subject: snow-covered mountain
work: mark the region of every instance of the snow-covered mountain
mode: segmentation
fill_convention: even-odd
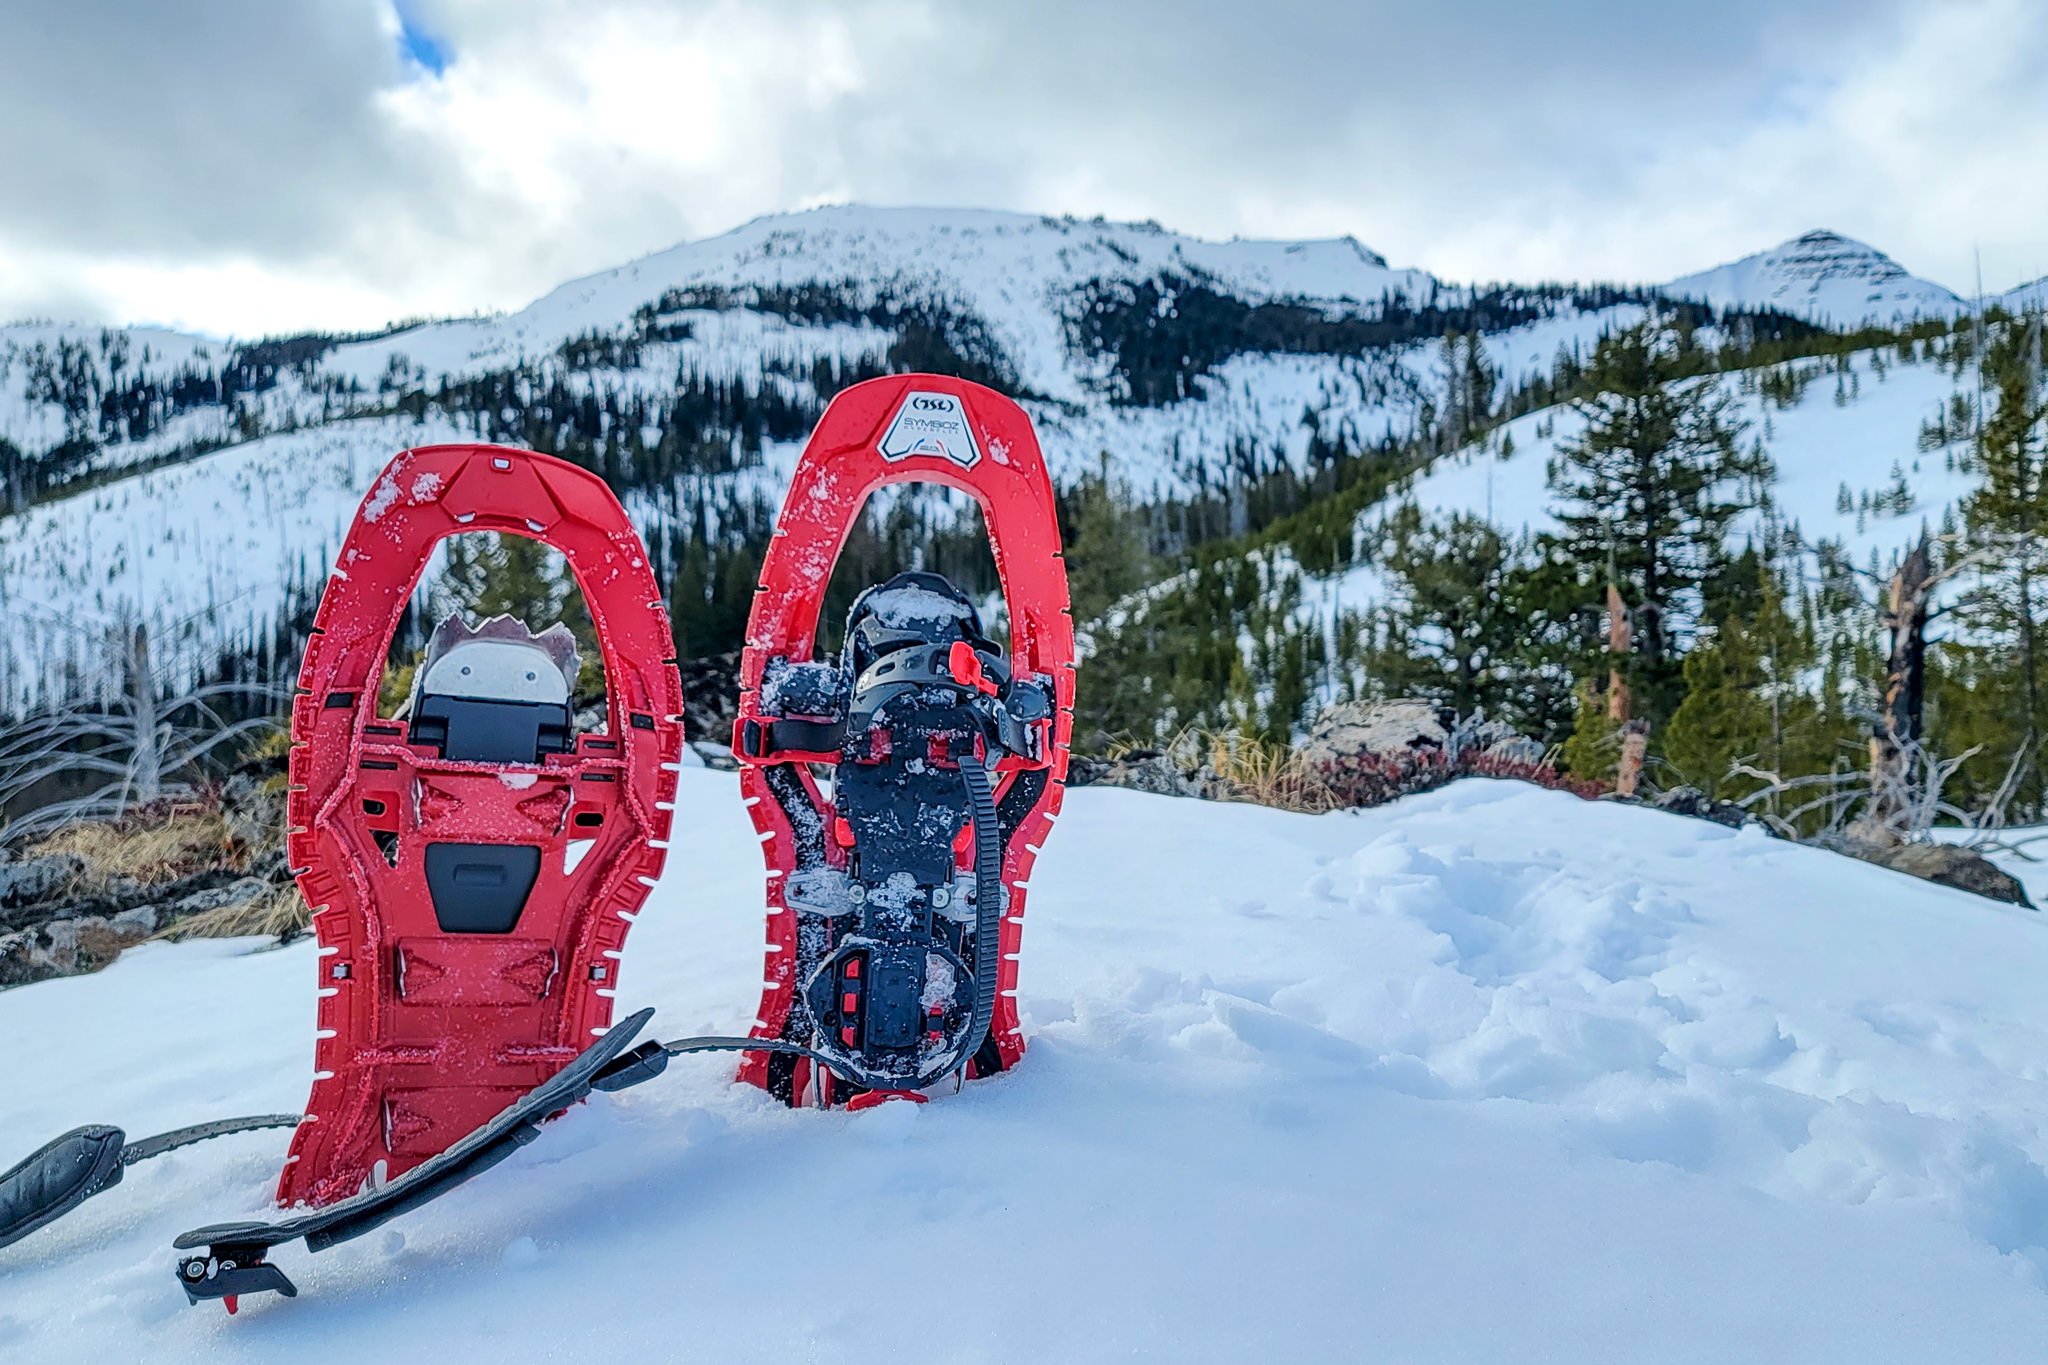
[[[1917,317],[1947,316],[1968,310],[1963,300],[1941,285],[1915,277],[1881,251],[1831,231],[1811,231],[1773,248],[1709,270],[1672,280],[1659,288],[1668,296],[1700,300],[1719,308],[1774,309],[1840,328],[1867,322],[1885,324]]]
[[[1017,1070],[954,1093],[854,1114],[787,1111],[732,1081],[729,1061],[685,1057],[651,1084],[578,1107],[499,1167],[384,1229],[320,1254],[277,1253],[303,1295],[191,1310],[170,1275],[172,1236],[207,1222],[264,1215],[284,1144],[275,1133],[225,1138],[132,1168],[121,1185],[0,1254],[0,1355],[25,1361],[286,1360],[302,1365],[411,1358],[426,1339],[449,1361],[557,1358],[821,1361],[1404,1360],[2026,1362],[2048,1353],[2047,925],[2040,915],[1746,831],[1501,783],[1466,782],[1370,812],[1313,817],[1119,791],[1075,790],[1034,874],[1019,986],[1030,1050]],[[312,1061],[317,947],[250,941],[146,945],[99,974],[0,992],[9,1063],[0,1165],[78,1123],[118,1121],[131,1133],[302,1104]],[[759,998],[762,868],[733,777],[686,770],[667,873],[636,926],[618,981],[621,1007],[657,1006],[658,1037],[744,1028]]]
[[[1509,386],[1547,373],[1556,357],[1642,315],[1642,304],[1607,291],[1585,298],[1566,288],[1474,291],[1389,265],[1355,241],[1206,243],[1147,225],[976,212],[837,208],[771,218],[568,284],[513,315],[429,323],[370,337],[312,337],[256,343],[39,324],[0,329],[0,477],[41,479],[42,504],[0,521],[0,602],[16,623],[0,643],[0,706],[94,673],[76,624],[132,611],[155,624],[160,654],[202,668],[223,643],[262,638],[291,592],[317,580],[376,461],[407,444],[463,437],[619,448],[620,488],[648,536],[692,523],[699,508],[772,507],[826,394],[854,379],[894,369],[935,368],[987,379],[1019,393],[1034,417],[1057,479],[1093,471],[1105,453],[1139,495],[1185,496],[1308,462],[1317,440],[1360,448],[1412,434],[1443,406],[1442,332],[1479,329],[1489,362]]]
[[[621,327],[643,307],[678,292],[788,289],[845,283],[858,303],[931,299],[959,307],[984,322],[1020,387],[1049,399],[1082,403],[1097,395],[1089,356],[1075,354],[1067,326],[1076,299],[1095,283],[1134,284],[1173,275],[1205,281],[1245,302],[1304,301],[1335,311],[1373,306],[1395,296],[1415,303],[1456,293],[1422,271],[1396,270],[1355,240],[1208,242],[1170,233],[1153,224],[1117,223],[955,209],[839,207],[763,217],[721,236],[673,248],[561,286],[518,313],[499,319],[437,323],[337,352],[327,366],[373,383],[395,354],[433,374],[467,374],[552,355],[570,337]]]
[[[2048,309],[2048,275],[2028,283],[2020,285],[2000,296],[1999,303],[2009,311],[2017,314]]]
[[[97,644],[79,625],[133,614],[155,625],[159,657],[202,671],[224,647],[264,639],[287,603],[317,582],[373,467],[403,445],[446,439],[497,439],[612,455],[622,493],[651,543],[707,514],[712,525],[772,508],[823,398],[848,381],[894,369],[937,368],[994,381],[1021,394],[1061,481],[1095,470],[1104,454],[1140,497],[1218,495],[1279,467],[1305,471],[1321,450],[1366,448],[1422,430],[1451,404],[1441,336],[1475,331],[1500,393],[1550,373],[1560,351],[1586,353],[1601,334],[1640,319],[1654,292],[1550,286],[1467,287],[1394,267],[1355,240],[1205,242],[1141,224],[968,211],[842,207],[776,216],[567,284],[514,314],[412,325],[373,336],[226,341],[147,329],[105,330],[44,323],[0,327],[0,505],[29,496],[40,504],[0,518],[0,708],[93,679]],[[1665,287],[1724,307],[1788,309],[1840,321],[1954,305],[1955,298],[1846,239],[1816,233],[1784,248]]]

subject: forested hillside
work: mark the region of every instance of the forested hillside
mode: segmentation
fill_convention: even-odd
[[[734,649],[780,490],[806,431],[834,392],[873,374],[932,368],[1017,393],[1038,425],[1058,482],[1076,604],[1090,656],[1078,738],[1093,749],[1157,742],[1193,726],[1285,740],[1331,699],[1413,694],[1505,720],[1564,753],[1579,775],[1611,780],[1625,730],[1644,736],[1652,778],[1746,798],[1782,780],[1859,772],[1883,716],[1914,755],[1954,757],[1956,798],[2016,797],[2015,812],[2041,809],[2029,738],[2042,714],[2034,637],[2041,433],[2036,334],[2019,297],[1978,310],[1862,245],[1823,232],[1667,286],[1449,284],[1389,265],[1355,241],[1202,243],[1148,225],[958,212],[840,209],[773,218],[573,283],[513,315],[247,342],[33,323],[0,329],[0,704],[19,717],[107,707],[129,694],[138,631],[161,698],[220,680],[243,690],[228,709],[257,713],[288,680],[338,536],[376,467],[403,445],[471,438],[525,444],[597,469],[626,499],[664,581],[685,658]],[[879,498],[853,540],[832,602],[888,569],[918,563],[992,594],[994,578],[972,509],[954,495]],[[1925,561],[1924,665],[1900,673],[1885,620],[1895,566]],[[560,596],[547,567],[486,550],[538,600]]]

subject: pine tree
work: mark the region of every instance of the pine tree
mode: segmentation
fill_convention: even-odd
[[[1466,716],[1478,710],[1539,738],[1561,729],[1569,711],[1570,669],[1560,664],[1570,651],[1568,608],[1560,612],[1550,576],[1525,544],[1506,536],[1480,518],[1460,513],[1442,522],[1426,522],[1411,503],[1397,510],[1384,526],[1389,539],[1379,562],[1392,587],[1391,600],[1374,613],[1362,664],[1375,695],[1425,697]]]
[[[1990,647],[1983,671],[2004,676],[2007,742],[1999,747],[2008,754],[2022,745],[2035,752],[2048,728],[2048,641],[2043,639],[2042,613],[2048,610],[2048,399],[2042,388],[2042,317],[2037,313],[2021,324],[2009,325],[1990,338],[1983,357],[1984,375],[1995,391],[1996,407],[1983,421],[1975,452],[1983,483],[1964,502],[1965,522],[1972,539],[1999,551],[1984,568],[1964,610],[1965,623]],[[2021,796],[2030,809],[2039,810],[2047,791],[2037,762]]]
[[[709,556],[703,539],[693,534],[686,542],[677,562],[670,593],[670,613],[673,638],[678,658],[698,657],[699,652],[711,650],[715,633],[709,598],[710,574]]]
[[[1066,501],[1064,560],[1076,622],[1089,623],[1148,581],[1150,569],[1146,521],[1133,506],[1129,486],[1114,474],[1108,453],[1101,454],[1098,470],[1083,477]]]
[[[1698,358],[1683,351],[1669,333],[1644,324],[1600,341],[1584,378],[1585,395],[1572,404],[1587,424],[1582,434],[1561,444],[1549,470],[1565,547],[1593,578],[1604,574],[1619,589],[1631,618],[1634,653],[1627,681],[1637,698],[1635,713],[1657,719],[1668,713],[1677,687],[1676,662],[1691,598],[1720,566],[1727,527],[1744,506],[1744,492],[1769,475],[1759,447],[1743,448],[1738,439],[1743,427],[1717,377],[1698,375]]]
[[[1682,666],[1687,692],[1665,728],[1663,756],[1682,779],[1720,799],[1732,799],[1755,792],[1765,784],[1754,778],[1732,778],[1730,769],[1738,762],[1787,777],[1826,769],[1832,737],[1822,725],[1820,702],[1804,689],[1804,677],[1817,657],[1811,637],[1787,609],[1783,579],[1767,566],[1760,566],[1759,590],[1751,609],[1732,611],[1717,624],[1711,639],[1692,650]]]
[[[1610,717],[1606,698],[1589,683],[1576,690],[1577,703],[1571,731],[1561,748],[1560,756],[1567,771],[1580,780],[1608,783],[1613,781],[1619,752],[1621,723]]]
[[[567,625],[578,641],[581,671],[577,691],[585,694],[602,691],[602,662],[594,628],[580,590],[562,557],[547,545],[526,536],[487,532],[460,534],[447,540],[447,564],[428,595],[434,620],[458,613],[474,625],[500,615],[514,617],[536,633],[557,622]]]
[[[583,637],[589,633],[588,617],[573,579],[555,550],[529,537],[486,532],[453,536],[447,543],[446,565],[429,596],[436,619],[458,612],[475,624],[500,615],[511,615],[537,632],[559,620]]]

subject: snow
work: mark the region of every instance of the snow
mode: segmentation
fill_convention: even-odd
[[[1861,564],[1872,550],[1891,554],[1927,520],[1938,530],[1943,514],[1976,486],[1974,477],[1949,469],[1944,449],[1924,452],[1917,447],[1921,424],[1938,413],[1957,389],[1956,380],[1937,363],[1900,364],[1894,352],[1884,351],[1882,374],[1874,368],[1870,351],[1858,355],[1838,401],[1838,381],[1817,362],[1801,363],[1814,376],[1797,402],[1784,409],[1743,388],[1740,376],[1724,376],[1719,387],[1736,402],[1735,416],[1746,424],[1743,441],[1761,440],[1778,471],[1770,490],[1779,516],[1812,540],[1842,540]],[[1496,523],[1513,529],[1555,530],[1546,466],[1561,445],[1583,434],[1584,421],[1563,406],[1527,415],[1504,427],[1513,454],[1500,457],[1500,434],[1434,465],[1412,488],[1413,499],[1426,510],[1489,513]],[[1853,498],[1885,489],[1895,467],[1904,475],[1915,500],[1907,511],[1863,514],[1838,510],[1839,491],[1846,484]],[[1738,537],[1756,530],[1753,517],[1737,528]]]
[[[491,368],[523,355],[545,354],[573,335],[613,327],[668,290],[700,285],[736,288],[853,280],[870,298],[883,287],[963,305],[989,322],[1026,387],[1054,398],[1083,398],[1069,365],[1062,304],[1067,293],[1094,278],[1146,280],[1162,272],[1210,274],[1249,300],[1296,297],[1328,302],[1370,303],[1396,292],[1425,297],[1436,282],[1420,270],[1395,270],[1354,240],[1209,242],[1170,233],[1152,224],[1087,221],[983,210],[835,206],[759,218],[727,234],[678,246],[565,285],[505,320],[442,322],[345,352],[339,362],[371,382],[396,351],[438,373]]]
[[[838,207],[774,216],[565,285],[512,315],[434,322],[337,347],[248,401],[263,438],[243,443],[243,414],[220,406],[187,411],[144,440],[99,449],[89,463],[112,478],[101,486],[0,521],[0,609],[17,625],[0,644],[0,711],[46,696],[71,697],[105,674],[104,659],[76,627],[138,616],[156,626],[157,655],[188,679],[210,668],[221,648],[267,635],[292,589],[316,585],[377,467],[404,446],[472,435],[438,416],[421,425],[377,414],[391,373],[418,387],[525,363],[574,392],[665,401],[683,374],[815,403],[814,369],[878,364],[893,334],[869,324],[807,326],[742,307],[663,314],[688,334],[642,344],[635,368],[570,369],[558,351],[566,338],[626,334],[639,310],[672,290],[704,285],[731,292],[814,282],[849,286],[857,299],[940,302],[980,318],[1018,378],[1054,479],[1065,487],[1110,460],[1141,500],[1209,494],[1277,465],[1305,470],[1314,435],[1361,449],[1410,435],[1447,387],[1437,344],[1407,345],[1352,355],[1238,353],[1194,380],[1195,395],[1160,407],[1117,404],[1107,357],[1075,351],[1068,329],[1089,284],[1201,275],[1246,301],[1294,299],[1335,312],[1368,308],[1389,296],[1455,301],[1463,292],[1419,271],[1395,269],[1355,240],[1206,242],[1148,225],[977,211]],[[1842,413],[1824,377],[1770,443],[1809,533],[1828,521],[1842,479],[1856,490],[1878,487],[1899,458],[1931,511],[1954,500],[1953,479],[1913,465],[1912,438],[1943,387],[1932,369],[1872,402],[1873,374]],[[1873,249],[1824,232],[1668,286],[1721,304],[1770,305],[1839,320],[1954,309],[1954,295],[1910,276]],[[103,381],[123,354],[123,377],[220,359],[231,343],[146,329],[112,332],[39,323],[0,327],[0,438],[39,452],[65,436],[62,408],[28,399],[31,357],[63,343],[87,348]],[[1511,464],[1477,451],[1438,466],[1422,489],[1446,504],[1540,520],[1542,443],[1528,417],[1509,429],[1522,451]],[[627,499],[642,533],[689,522],[696,507],[779,501],[801,444],[769,442],[756,466]],[[1484,339],[1488,361],[1507,385],[1549,372],[1560,349],[1587,353],[1599,336],[1641,319],[1637,304],[1583,312],[1562,304],[1557,314]],[[1380,594],[1370,569],[1313,590],[1327,612]],[[1889,551],[1896,527],[1874,520],[1857,534]],[[1859,448],[1886,453],[1873,470],[1851,465]],[[968,503],[938,494],[935,519]]]
[[[1698,299],[1719,308],[1771,308],[1832,326],[1844,327],[1867,323],[1887,324],[1916,317],[1950,316],[1968,311],[1968,305],[1943,286],[1911,276],[1889,256],[1865,244],[1825,230],[1806,233],[1776,247],[1706,271],[1676,279],[1660,287],[1668,296]]]
[[[1781,409],[1730,374],[1719,383],[1736,402],[1735,415],[1747,423],[1743,441],[1761,440],[1777,471],[1769,490],[1778,516],[1812,545],[1824,540],[1842,543],[1856,566],[1893,558],[1925,527],[1935,531],[1976,485],[1975,477],[1950,467],[1948,449],[1919,450],[1921,424],[1938,414],[1956,391],[1956,380],[1937,362],[1903,363],[1890,349],[1852,356],[1849,374],[1839,377],[1816,361],[1798,363],[1814,376],[1794,404]],[[1409,499],[1433,516],[1477,515],[1508,531],[1558,531],[1547,471],[1560,446],[1581,434],[1585,421],[1568,407],[1558,405],[1519,417],[1482,441],[1446,456],[1360,520],[1360,534],[1370,543],[1388,510]],[[1360,564],[1309,593],[1318,609],[1364,610],[1385,599],[1385,577],[1371,564]],[[1837,502],[1845,485],[1854,504],[1889,487],[1896,468],[1913,497],[1906,510],[1841,511]],[[1737,546],[1762,528],[1753,511],[1736,520],[1730,541]]]
[[[69,437],[62,407],[30,398],[32,371],[52,361],[61,348],[85,348],[100,371],[110,373],[114,354],[122,356],[121,377],[131,381],[146,377],[165,381],[187,366],[202,368],[217,360],[223,348],[213,339],[151,327],[110,329],[36,322],[0,325],[0,437],[27,451],[41,451],[60,444]],[[115,467],[197,442],[219,442],[233,438],[231,415],[218,408],[183,414],[146,440],[104,450],[88,463],[92,467]]]
[[[854,1114],[786,1111],[730,1081],[730,1061],[685,1058],[653,1085],[583,1106],[477,1182],[379,1232],[321,1255],[279,1253],[305,1296],[247,1302],[238,1318],[186,1308],[169,1272],[171,1236],[200,1223],[261,1213],[281,1146],[274,1134],[227,1138],[137,1167],[119,1187],[0,1255],[0,1351],[41,1362],[190,1358],[351,1362],[412,1356],[428,1340],[442,1357],[871,1361],[1189,1359],[2038,1361],[2048,1349],[2047,926],[2039,916],[1752,833],[1500,783],[1467,782],[1375,812],[1314,817],[1100,790],[1074,791],[1034,877],[1021,984],[1030,1051],[1016,1071],[933,1101]],[[302,1101],[313,1030],[314,950],[213,942],[132,950],[103,974],[0,993],[11,1073],[0,1154],[22,1153],[79,1122],[117,1120],[134,1133]],[[684,771],[671,867],[628,943],[620,1005],[657,1005],[661,1036],[734,1029],[752,1017],[759,981],[761,867],[731,776]]]
[[[2048,275],[2031,282],[2018,286],[1998,298],[1997,302],[2007,310],[2016,314],[2022,314],[2033,311],[2048,310]]]
[[[10,520],[0,541],[0,610],[10,625],[0,643],[0,707],[54,680],[67,661],[89,678],[106,676],[101,641],[91,628],[130,616],[151,625],[153,657],[174,672],[198,675],[223,641],[262,639],[295,591],[317,592],[374,475],[398,450],[462,437],[446,422],[376,419],[269,437],[123,480],[31,509]]]

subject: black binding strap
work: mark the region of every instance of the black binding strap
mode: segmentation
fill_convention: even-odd
[[[751,718],[742,722],[739,735],[742,756],[756,760],[764,760],[783,752],[830,753],[840,748],[845,732],[845,720],[811,720],[780,718]]]
[[[999,981],[1002,841],[988,770],[970,757],[960,765],[968,789],[975,830],[976,916],[975,959],[976,1003],[969,1025],[951,1056],[911,1078],[867,1073],[846,1058],[790,1040],[727,1036],[699,1036],[664,1042],[649,1042],[616,1057],[594,1075],[589,1088],[607,1092],[620,1091],[661,1075],[671,1057],[701,1052],[730,1051],[776,1053],[807,1058],[866,1090],[923,1089],[968,1064],[981,1050],[991,1024]]]
[[[13,1243],[69,1212],[87,1199],[119,1183],[126,1167],[191,1144],[240,1132],[295,1126],[302,1120],[298,1114],[271,1114],[217,1120],[173,1130],[126,1145],[124,1131],[112,1125],[89,1125],[74,1129],[45,1145],[0,1176],[0,1248]]]
[[[7,1246],[70,1211],[91,1196],[119,1182],[123,1173],[122,1148],[125,1134],[117,1126],[91,1125],[65,1132],[0,1176],[0,1246]]]
[[[297,1114],[271,1114],[216,1120],[174,1130],[129,1144],[122,1150],[123,1165],[131,1165],[195,1143],[241,1132],[299,1126],[304,1117]]]
[[[210,1225],[182,1234],[173,1245],[182,1252],[207,1247],[205,1255],[180,1257],[176,1274],[190,1301],[236,1298],[243,1294],[274,1291],[293,1297],[297,1290],[279,1268],[264,1262],[270,1248],[303,1238],[309,1251],[318,1251],[363,1234],[446,1193],[493,1166],[536,1138],[544,1121],[590,1094],[596,1077],[626,1048],[654,1014],[645,1008],[612,1027],[559,1072],[450,1147],[387,1183],[326,1207],[273,1223],[256,1221]]]

